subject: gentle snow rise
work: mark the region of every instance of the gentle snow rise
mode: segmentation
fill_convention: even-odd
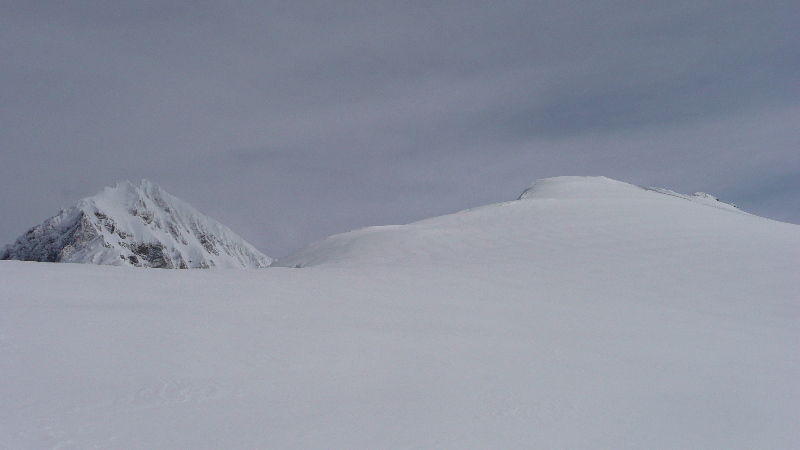
[[[525,190],[516,201],[480,207],[449,215],[424,220],[407,225],[369,227],[325,238],[274,262],[272,266],[305,267],[320,265],[354,265],[369,261],[375,264],[414,262],[424,264],[441,259],[459,258],[477,265],[497,265],[521,253],[520,259],[547,266],[562,258],[560,248],[572,246],[586,236],[594,236],[600,242],[591,242],[590,248],[601,248],[610,253],[625,251],[629,241],[636,244],[659,242],[667,248],[676,242],[688,243],[693,239],[715,238],[717,232],[708,227],[728,227],[743,220],[761,222],[766,220],[746,213],[707,194],[684,195],[663,189],[637,186],[603,177],[564,176],[538,180]]]
[[[138,187],[128,182],[120,182],[113,188],[107,188],[98,195],[80,200],[76,205],[34,227],[0,252],[0,260],[15,260],[80,263],[161,268],[256,268],[268,266],[272,261],[225,226],[209,218],[148,180],[143,180]]]

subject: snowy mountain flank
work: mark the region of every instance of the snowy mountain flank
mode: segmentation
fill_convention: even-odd
[[[536,181],[519,199],[398,226],[371,227],[325,238],[261,270],[160,271],[108,266],[0,261],[0,448],[281,448],[513,448],[642,449],[647,448],[800,449],[800,227],[747,214],[706,195],[687,195],[595,177],[561,177]]]
[[[273,266],[302,267],[321,265],[397,264],[409,263],[424,264],[454,258],[475,265],[505,265],[505,261],[521,259],[533,263],[553,263],[562,259],[564,250],[580,244],[587,255],[595,252],[609,254],[624,252],[631,246],[672,247],[677,243],[682,244],[673,251],[693,252],[708,243],[729,240],[734,247],[753,238],[750,224],[757,223],[755,230],[768,226],[765,219],[750,215],[707,194],[699,193],[689,196],[662,189],[637,186],[603,177],[556,177],[536,181],[522,193],[516,201],[476,208],[454,214],[429,219],[407,225],[370,227],[328,237],[275,262]],[[573,261],[579,265],[588,261]],[[646,256],[661,257],[656,253]]]
[[[148,180],[143,180],[138,187],[129,182],[121,182],[97,195],[80,200],[76,205],[32,228],[13,244],[0,251],[0,260],[13,260],[79,263],[161,268],[256,268],[268,266],[272,261],[225,226],[205,216]]]

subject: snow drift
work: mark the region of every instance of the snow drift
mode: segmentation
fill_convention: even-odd
[[[143,180],[138,188],[129,182],[122,182],[98,195],[80,200],[76,205],[32,228],[13,244],[0,251],[0,260],[17,260],[82,263],[162,268],[249,268],[266,267],[272,261],[226,227],[202,214],[148,180]]]
[[[143,271],[130,268],[0,261],[0,443],[13,448],[800,448],[800,304],[800,227],[752,216],[705,196],[686,196],[598,178],[557,178],[536,182],[521,199],[401,226],[375,227],[329,237],[279,262],[292,268],[226,271]]]

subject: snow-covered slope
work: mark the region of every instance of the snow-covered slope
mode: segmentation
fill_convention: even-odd
[[[703,255],[709,245],[715,248],[713,259],[719,251],[728,254],[744,251],[772,249],[779,236],[798,228],[745,213],[706,194],[684,195],[661,189],[640,187],[602,177],[557,177],[537,181],[524,191],[517,201],[481,207],[450,215],[425,220],[408,225],[371,227],[329,237],[275,262],[275,266],[302,267],[318,265],[431,264],[454,259],[470,264],[494,266],[523,263],[567,269],[574,264],[585,265],[615,255],[620,258],[631,256],[629,248],[651,248],[654,252],[640,252],[634,257],[655,262],[664,258],[663,251],[706,259]]]
[[[600,178],[559,178],[537,182],[522,200],[478,208],[405,226],[372,228],[331,237],[284,261],[309,267],[227,271],[146,271],[120,267],[0,261],[0,447],[14,448],[800,448],[800,226],[771,221],[727,208]]]
[[[129,182],[122,182],[93,197],[83,199],[74,206],[32,228],[13,244],[0,251],[0,259],[98,264],[164,268],[249,268],[266,267],[272,261],[226,227],[203,215],[187,204],[147,180],[143,180],[138,188]]]

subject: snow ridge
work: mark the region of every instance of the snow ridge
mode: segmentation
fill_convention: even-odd
[[[639,186],[600,176],[596,177],[563,176],[538,180],[530,186],[519,196],[518,200],[533,198],[596,198],[602,197],[607,198],[614,196],[615,194],[630,195],[635,193],[635,188],[675,197],[712,207],[744,213],[737,206],[723,202],[718,198],[706,193],[698,192],[691,195],[681,194],[667,189],[645,186]]]
[[[256,268],[268,266],[272,261],[228,228],[216,221],[205,216],[192,207],[148,180],[143,180],[138,187],[129,182],[121,182],[97,195],[80,200],[76,205],[33,227],[13,244],[0,251],[0,260],[16,260],[81,263],[125,266],[165,268]]]
[[[673,191],[665,189],[652,187],[647,187],[641,186],[642,189],[676,197],[717,208],[744,213],[735,205],[723,202],[718,198],[703,192],[697,192],[691,195],[692,196],[677,193]]]

